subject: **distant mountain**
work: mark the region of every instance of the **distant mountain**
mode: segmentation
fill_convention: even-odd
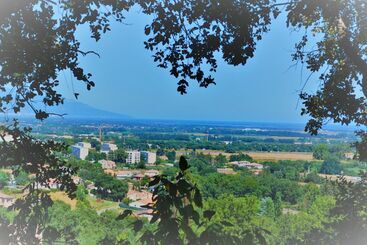
[[[59,114],[66,114],[65,117],[67,119],[132,119],[129,116],[122,114],[107,111],[95,108],[91,106],[78,101],[69,99],[65,99],[64,104],[59,106],[50,107],[46,107],[46,111]],[[21,113],[17,115],[24,117],[34,116],[33,112],[29,108],[25,108]],[[43,109],[42,106],[36,108],[40,108]]]

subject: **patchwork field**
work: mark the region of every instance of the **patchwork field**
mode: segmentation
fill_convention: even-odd
[[[314,160],[312,153],[313,152],[260,152],[250,151],[248,152],[242,152],[251,156],[254,160],[263,161],[267,161],[274,160],[272,161],[287,160]],[[198,153],[208,154],[214,156],[216,156],[220,154],[224,155],[229,158],[230,155],[233,155],[230,153],[226,153],[222,151],[214,150],[197,150]],[[180,150],[176,152],[178,157],[179,156],[184,155],[187,151],[183,150]]]
[[[283,160],[313,160],[313,156],[311,152],[243,152],[251,156],[253,159],[258,160],[272,160],[276,161]]]

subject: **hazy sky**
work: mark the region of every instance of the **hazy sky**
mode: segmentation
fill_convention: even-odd
[[[80,93],[80,101],[97,108],[128,115],[137,118],[154,119],[225,120],[265,122],[302,122],[306,119],[300,116],[301,105],[297,109],[298,93],[307,76],[307,71],[303,72],[302,78],[301,66],[289,68],[294,64],[291,59],[291,54],[295,43],[301,34],[285,29],[284,17],[273,24],[271,32],[265,35],[263,39],[259,44],[254,58],[250,60],[246,66],[229,66],[220,61],[218,70],[215,76],[217,84],[205,89],[198,86],[195,82],[191,83],[187,94],[183,96],[176,92],[177,80],[170,75],[168,70],[158,68],[151,57],[152,53],[144,48],[143,41],[147,38],[144,34],[144,26],[149,22],[149,17],[142,15],[135,9],[127,15],[125,24],[116,23],[112,25],[112,31],[107,34],[97,43],[90,39],[88,30],[85,28],[79,32],[83,45],[83,50],[95,50],[100,54],[101,58],[92,55],[83,59],[83,66],[93,74],[93,79],[96,83],[96,87],[89,92],[77,82],[70,79],[70,73],[66,72],[59,77],[64,81],[61,87],[67,98],[73,98],[73,91]],[[309,84],[307,88],[312,90],[317,85],[316,76]]]

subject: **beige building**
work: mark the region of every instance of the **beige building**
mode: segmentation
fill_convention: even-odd
[[[101,165],[103,169],[115,169],[116,167],[116,165],[114,161],[108,160],[100,160],[99,162]]]
[[[118,148],[116,144],[108,143],[103,143],[101,146],[101,152],[107,153],[112,152],[118,150]]]
[[[140,158],[141,156],[139,151],[127,151],[128,157],[127,155],[126,162],[126,163],[131,164],[136,164],[140,162]]]
[[[78,145],[79,143],[78,144],[71,146],[72,151],[72,155],[79,159],[84,160],[88,156],[89,152],[89,148],[81,147],[83,146]]]
[[[150,164],[154,164],[156,161],[156,153],[154,152],[145,151],[141,151],[141,158],[145,160],[146,162],[146,163]]]

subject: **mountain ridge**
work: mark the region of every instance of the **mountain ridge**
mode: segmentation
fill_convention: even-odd
[[[75,100],[69,99],[65,99],[63,104],[58,105],[60,106],[46,107],[45,112],[57,114],[64,115],[65,118],[76,119],[133,119],[130,116],[118,113],[108,111],[101,109],[96,108],[87,104]],[[34,117],[34,112],[28,107],[22,109],[21,112],[16,114],[17,116],[24,117]],[[37,106],[36,104],[35,108],[45,109],[41,106]],[[9,114],[14,116],[14,113]]]

